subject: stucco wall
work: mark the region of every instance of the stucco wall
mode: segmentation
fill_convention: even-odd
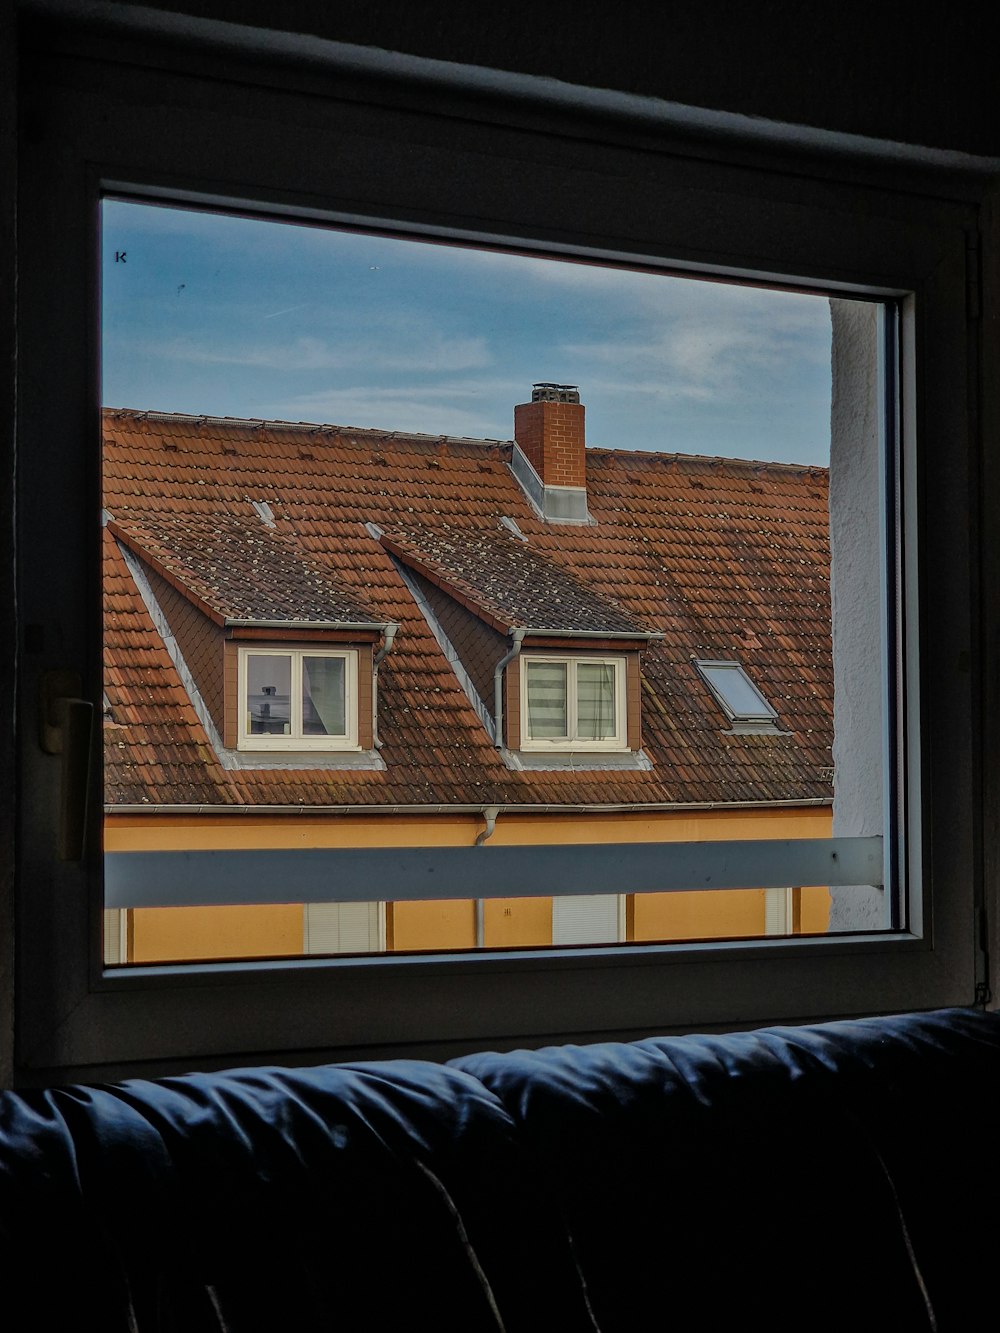
[[[879,537],[880,531],[880,478],[878,453],[877,306],[871,303],[832,300],[831,508],[831,589],[835,688],[834,791],[833,836],[881,835],[884,827],[883,790],[883,717],[880,660],[881,621]],[[881,928],[888,924],[885,892],[867,887],[841,887],[831,892],[831,930]]]

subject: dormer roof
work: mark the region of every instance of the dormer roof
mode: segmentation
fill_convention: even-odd
[[[303,548],[293,535],[261,521],[246,501],[247,514],[182,512],[131,514],[124,518],[108,515],[107,526],[110,532],[220,626],[245,625],[380,630],[384,624],[363,606],[360,598],[340,585],[327,566]]]
[[[658,636],[611,599],[585,584],[569,569],[536,550],[529,539],[519,539],[498,523],[488,526],[402,528],[381,534],[380,543],[403,563],[431,581],[500,633],[507,634],[517,627],[534,633],[567,636],[598,635],[645,642]]]

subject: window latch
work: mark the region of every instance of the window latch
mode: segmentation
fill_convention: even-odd
[[[40,683],[39,716],[39,741],[44,754],[61,755],[60,801],[58,855],[63,861],[81,861],[83,854],[90,775],[94,707],[92,702],[82,698],[82,682],[77,672],[54,670],[43,673]]]

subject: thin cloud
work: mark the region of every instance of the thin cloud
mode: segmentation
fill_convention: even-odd
[[[278,419],[315,421],[405,432],[467,436],[474,438],[509,439],[512,427],[511,415],[513,403],[524,399],[523,386],[518,382],[492,378],[484,380],[461,380],[430,385],[414,384],[384,386],[359,384],[300,395],[267,405],[264,414]]]
[[[287,308],[270,313],[261,317],[264,320],[269,320],[307,308],[309,303],[301,303]]]
[[[762,384],[795,360],[804,367],[829,365],[829,334],[822,324],[814,320],[803,322],[793,317],[783,324],[779,321],[683,320],[658,328],[652,324],[631,330],[628,336],[562,344],[558,350],[563,358],[581,367],[580,376],[587,376],[586,367],[619,367],[637,389],[642,382],[648,392],[656,386],[662,399],[702,399],[716,393],[738,398],[759,390]]]
[[[374,375],[385,373],[442,372],[485,368],[492,360],[486,340],[481,337],[449,338],[430,336],[399,343],[368,341],[335,342],[318,337],[300,336],[287,342],[221,346],[181,339],[166,342],[151,350],[153,355],[172,360],[253,368],[281,373],[312,372],[340,372],[365,368]]]

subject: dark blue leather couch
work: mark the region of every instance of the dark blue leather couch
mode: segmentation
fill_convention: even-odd
[[[957,1011],[735,1034],[467,1056],[445,1066],[406,1060],[300,1069],[269,1068],[0,1095],[0,1225],[4,1324],[12,1330],[136,1330],[140,1333],[267,1330],[602,1331],[867,1331],[966,1333],[1000,1324],[1000,1159],[992,1123],[1000,1108],[1000,1017]]]

